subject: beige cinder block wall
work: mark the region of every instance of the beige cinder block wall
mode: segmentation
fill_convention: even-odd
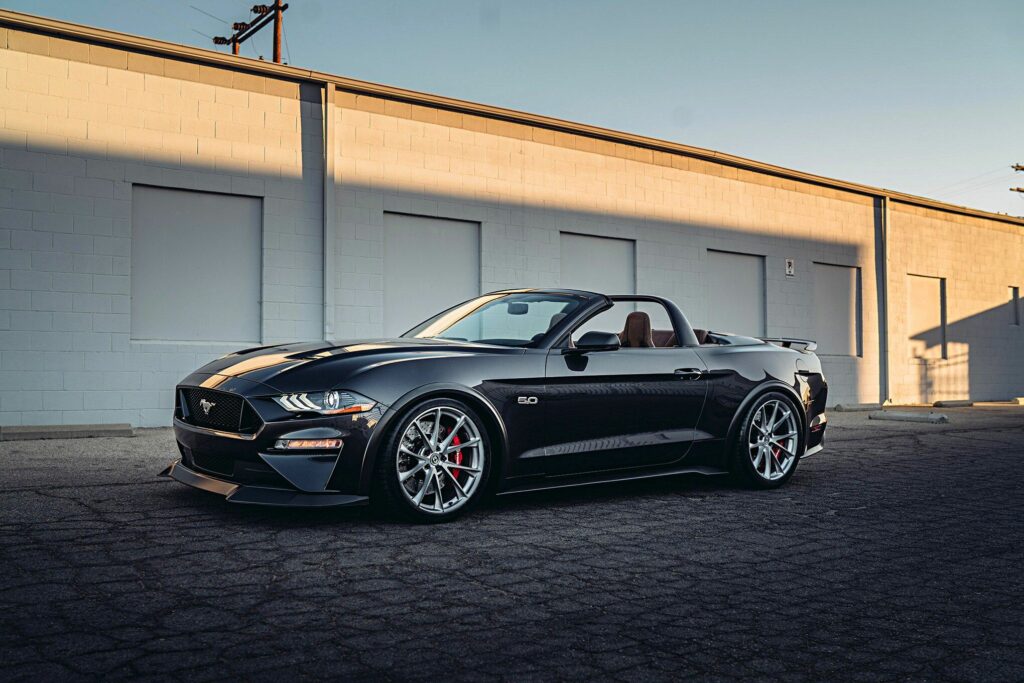
[[[574,286],[559,280],[559,230],[636,240],[637,291],[666,296],[678,303],[696,327],[707,318],[707,249],[763,255],[766,259],[767,332],[771,335],[813,337],[813,261],[861,268],[863,287],[863,357],[823,356],[836,401],[878,401],[879,388],[877,298],[875,267],[875,215],[873,198],[745,171],[695,159],[559,132],[339,91],[335,103],[338,242],[336,256],[339,266],[336,319],[338,336],[374,336],[382,333],[382,231],[386,211],[480,222],[482,235],[481,291],[510,287]],[[796,258],[796,277],[785,276],[784,260]]]
[[[1011,310],[1009,287],[1017,287],[1024,293],[1024,229],[1001,222],[894,203],[890,216],[889,245],[889,276],[891,379],[891,396],[896,403],[930,402],[955,399],[998,400],[1020,395],[1024,388],[1024,326],[1012,323],[1024,315],[1019,301],[1016,317]],[[946,358],[941,358],[942,329],[909,330],[910,308],[931,305],[926,301],[915,301],[908,290],[909,275],[944,278],[946,295]]]
[[[222,344],[131,339],[132,187],[140,185],[256,197],[261,203],[260,342],[375,336],[383,330],[382,226],[387,212],[476,221],[481,225],[480,291],[521,286],[573,286],[560,280],[560,231],[635,239],[637,290],[674,298],[698,327],[707,321],[709,249],[764,256],[767,332],[772,335],[814,337],[814,262],[860,268],[862,355],[823,357],[833,403],[878,401],[882,396],[882,351],[889,351],[889,396],[904,401],[952,397],[1001,398],[1024,394],[1020,331],[1005,324],[1007,287],[1021,285],[1024,222],[759,164],[718,154],[396,89],[0,11],[0,425],[123,422],[139,425],[169,424],[173,384],[195,367],[231,349]],[[906,321],[906,273],[947,278],[947,360],[909,361]],[[889,202],[889,335],[884,334],[877,266],[883,197],[902,199]],[[795,277],[784,275],[786,258],[796,259]]]
[[[47,35],[0,27],[0,425],[125,422],[145,426],[169,424],[175,383],[198,366],[234,348],[215,343],[132,341],[130,320],[131,202],[133,184],[257,197],[262,200],[262,249],[261,336],[265,343],[322,336],[322,109],[318,90],[304,100],[301,84]],[[211,293],[216,291],[216,274],[202,274],[211,278]]]

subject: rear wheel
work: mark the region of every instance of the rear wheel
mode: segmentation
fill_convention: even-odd
[[[760,397],[752,403],[745,414],[735,440],[732,462],[732,471],[741,481],[755,488],[765,489],[781,487],[794,474],[804,447],[804,440],[800,432],[801,423],[794,402],[782,393],[772,392]]]
[[[419,403],[408,410],[390,433],[378,455],[376,473],[376,501],[390,512],[414,521],[437,522],[450,520],[470,510],[483,496],[490,471],[488,452],[489,441],[485,425],[470,407],[454,399],[435,399]]]

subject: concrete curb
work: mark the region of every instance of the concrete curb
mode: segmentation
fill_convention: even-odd
[[[876,411],[881,410],[882,407],[880,403],[861,403],[859,404],[836,404],[831,410],[838,412],[859,412]]]
[[[973,401],[967,400],[947,400],[943,401],[937,401],[932,404],[935,407],[970,407],[974,405]]]
[[[948,423],[949,419],[945,414],[928,412],[930,413],[905,412],[891,411],[876,411],[869,414],[868,419],[904,422],[912,422],[938,424]]]
[[[89,438],[96,437],[129,437],[134,436],[134,431],[130,424],[126,423],[110,424],[56,425],[5,426],[0,428],[0,441]]]

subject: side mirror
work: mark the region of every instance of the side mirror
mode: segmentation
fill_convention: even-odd
[[[612,351],[620,348],[620,341],[618,335],[614,333],[597,331],[588,331],[576,343],[574,349],[566,349],[571,352],[574,351],[579,353],[605,351]]]

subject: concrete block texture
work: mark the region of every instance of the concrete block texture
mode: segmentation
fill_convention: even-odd
[[[673,167],[669,158],[630,158],[607,143],[583,144],[576,136],[524,138],[501,126],[471,126],[468,114],[442,124],[416,119],[400,105],[369,106],[369,98],[357,97],[353,105],[336,107],[334,126],[341,146],[334,160],[339,178],[335,196],[339,222],[335,258],[359,261],[369,245],[381,244],[384,213],[399,213],[481,223],[481,292],[507,287],[574,285],[560,280],[559,233],[564,232],[632,240],[636,243],[636,291],[664,295],[678,302],[695,326],[707,326],[709,250],[765,256],[765,327],[768,335],[811,337],[815,328],[808,312],[813,306],[813,262],[858,267],[862,273],[861,300],[876,301],[874,207],[856,195],[827,196],[815,187],[789,189]],[[876,307],[866,305],[860,313],[865,350],[862,356],[822,356],[834,401],[879,402],[878,327]],[[376,279],[357,275],[358,268],[342,268],[335,300],[338,337],[376,336],[383,332],[380,315],[382,286]],[[785,276],[785,258],[797,258],[796,277]]]
[[[314,218],[322,213],[322,171],[303,166],[303,146],[322,148],[322,122],[280,100],[299,98],[286,88],[265,94],[264,79],[235,81],[230,70],[208,69],[205,81],[199,65],[5,28],[0,57],[0,313],[0,425],[68,425],[111,422],[150,426],[170,424],[175,382],[196,367],[234,348],[221,344],[131,339],[132,184],[260,197],[266,205],[279,198],[286,203],[262,215],[262,255],[269,267],[253,296],[261,304],[260,341],[265,343],[322,337],[322,252]],[[263,135],[263,112],[273,112],[275,129],[297,133],[289,137]],[[244,154],[233,154],[232,144],[245,140]]]
[[[814,338],[814,279],[820,265],[848,267],[858,272],[855,319],[861,343],[834,355],[821,349],[832,405],[1003,399],[1024,393],[1024,364],[1019,363],[1024,327],[1008,324],[1007,287],[1024,287],[1024,239],[1019,225],[894,203],[889,223],[888,338],[880,324],[879,209],[870,196],[608,140],[338,90],[326,110],[316,85],[23,31],[0,29],[0,333],[0,390],[33,393],[0,398],[0,424],[126,422],[138,426],[169,425],[174,383],[197,366],[235,348],[222,344],[132,338],[133,185],[261,198],[261,262],[259,342],[374,337],[384,330],[384,214],[403,214],[479,224],[479,289],[562,286],[561,232],[632,240],[636,290],[675,299],[697,328],[710,320],[710,251],[759,256],[764,260],[763,322],[767,335]],[[937,330],[908,330],[907,274],[943,279],[945,327]],[[889,392],[882,396],[882,355],[888,354]]]

